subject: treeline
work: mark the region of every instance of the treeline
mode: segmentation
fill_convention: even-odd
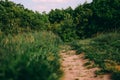
[[[5,0],[1,0],[0,3],[0,28],[1,32],[5,33],[6,34],[14,33],[15,34],[28,31],[33,30],[41,30],[45,29],[45,28],[49,23],[48,17],[44,14],[40,14],[39,12],[33,12],[33,11],[26,8],[24,8],[24,6],[20,4],[16,4],[10,1]]]
[[[62,37],[63,40],[68,41],[77,38],[84,38],[91,37],[102,32],[110,31],[115,30],[120,28],[120,0],[93,0],[93,2],[91,3],[85,3],[82,5],[77,6],[74,10],[70,7],[64,10],[58,10],[60,9],[52,10],[50,11],[49,16],[49,22],[53,24],[53,28],[51,29],[55,29],[53,31]]]
[[[87,2],[82,5],[77,6],[74,10],[70,7],[69,7],[66,9],[59,9],[51,10],[48,14],[44,12],[42,14],[38,12],[34,12],[31,10],[29,10],[22,5],[20,4],[16,4],[10,1],[6,0],[1,0],[0,3],[0,29],[2,33],[9,34],[15,34],[23,32],[37,30],[37,31],[42,30],[52,31],[56,34],[60,36],[63,41],[70,41],[76,39],[81,39],[91,37],[101,33],[102,32],[110,31],[119,29],[120,27],[120,0],[93,0],[92,3],[87,3]]]

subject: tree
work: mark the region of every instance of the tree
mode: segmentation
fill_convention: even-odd
[[[71,41],[78,38],[78,36],[76,34],[76,26],[73,22],[73,20],[72,16],[69,16],[71,15],[67,13],[65,16],[66,16],[64,20],[60,22],[58,26],[55,28],[54,28],[53,32],[57,34],[61,37],[62,40],[68,42],[66,41]]]
[[[96,23],[94,24],[100,27],[98,28],[102,31],[107,31],[109,29],[110,30],[115,29],[120,27],[120,19],[119,21],[120,17],[119,15],[120,13],[120,0],[93,0],[92,7],[94,13],[93,18],[94,16],[94,20]]]
[[[78,32],[76,32],[79,37],[82,38],[90,37],[91,35],[91,31],[89,26],[90,24],[89,25],[91,17],[93,14],[93,13],[90,7],[92,7],[88,4],[86,3],[82,5],[79,5],[79,6],[75,8],[74,12],[75,20],[74,18],[74,23],[78,25],[76,27],[77,31]]]
[[[65,14],[64,16],[64,11],[63,10],[55,9],[56,10],[51,10],[49,14],[48,13],[49,19],[49,21],[52,23],[56,23],[54,22],[59,23],[63,20],[64,20]]]

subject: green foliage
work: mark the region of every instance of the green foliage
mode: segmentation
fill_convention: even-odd
[[[1,0],[0,3],[0,30],[4,33],[8,35],[9,34],[16,34],[28,31],[38,30],[36,31],[45,30],[52,31],[58,35],[65,41],[69,41],[80,38],[81,39],[88,38],[92,37],[98,33],[109,31],[116,30],[120,28],[120,15],[120,1],[118,0],[99,0],[101,1],[93,0],[93,2],[91,3],[85,3],[82,5],[77,6],[74,10],[70,7],[69,7],[65,9],[59,9],[51,10],[47,15],[44,11],[41,15],[39,12],[34,12],[31,10],[26,9],[23,5],[19,4],[14,4],[16,3],[6,0],[7,1]]]
[[[97,37],[93,39],[89,39],[78,41],[75,40],[77,39],[81,39],[88,38],[99,35],[100,33],[107,32],[105,33],[110,32],[114,30],[118,30],[119,32],[120,27],[120,0],[95,0],[91,3],[85,3],[82,5],[77,6],[74,10],[70,7],[69,8],[60,10],[60,9],[51,10],[47,15],[44,11],[42,14],[38,12],[34,12],[31,10],[26,9],[22,4],[15,4],[14,2],[6,0],[0,0],[0,80],[58,80],[59,77],[61,73],[60,68],[58,51],[59,51],[58,47],[60,42],[61,42],[59,38],[52,33],[51,32],[38,32],[40,31],[45,31],[43,30],[51,31],[58,35],[64,42],[73,41],[70,45],[74,48],[72,49],[77,49],[78,53],[85,52],[86,59],[87,58],[88,58],[93,61],[103,69],[102,71],[112,72],[113,74],[112,78],[115,80],[119,79],[120,75],[120,48],[119,50],[120,44],[120,33],[118,32],[116,33],[104,34]]]
[[[66,14],[66,19],[64,21],[60,22],[60,24],[57,29],[56,27],[53,31],[54,32],[60,36],[62,40],[68,42],[66,41],[71,41],[75,39],[77,39],[76,30],[75,24],[73,22],[72,17],[68,14]]]
[[[4,36],[0,36],[0,80],[58,80],[61,74],[60,67],[58,51],[59,51],[59,45],[61,42],[61,40],[56,36],[53,33],[49,32],[35,32],[31,33],[25,33],[13,36],[12,35]]]
[[[90,19],[93,14],[92,10],[90,9],[90,5],[86,3],[83,5],[79,5],[79,6],[75,8],[74,12],[75,16],[74,23],[77,24],[76,27],[77,31],[77,35],[81,38],[91,37],[92,34],[95,33],[95,32],[92,27],[93,27],[93,24],[91,28]]]
[[[74,10],[70,7],[69,8],[60,10],[60,9],[51,10],[47,15],[44,11],[42,14],[38,12],[35,12],[26,8],[21,4],[15,4],[14,2],[6,0],[0,0],[0,79],[3,80],[57,80],[59,77],[60,72],[59,68],[60,68],[58,52],[58,46],[60,42],[60,39],[52,33],[51,32],[38,32],[40,31],[45,31],[43,30],[51,31],[58,35],[64,42],[73,41],[70,46],[73,46],[73,49],[77,49],[78,53],[85,52],[86,58],[88,58],[93,61],[103,69],[103,71],[112,72],[113,74],[113,80],[118,80],[116,79],[120,77],[119,70],[120,66],[120,48],[119,50],[120,44],[120,33],[118,32],[116,33],[104,34],[93,39],[88,39],[79,41],[75,41],[73,40],[88,38],[99,35],[101,33],[106,32],[110,32],[114,30],[118,30],[119,32],[120,26],[120,0],[95,0],[91,3],[85,3],[82,5],[77,6]]]
[[[120,74],[120,33],[118,32],[113,32],[115,33],[103,34],[99,35],[99,36],[89,40],[90,39],[86,40],[82,40],[78,42],[77,42],[74,44],[72,43],[73,48],[78,50],[79,52],[82,51],[80,52],[85,52],[85,57],[89,59],[90,60],[94,61],[95,63],[96,64],[104,70],[101,71],[108,72],[112,72],[113,74],[113,80],[117,80],[120,76],[119,72]],[[77,49],[76,47],[77,45]]]
[[[108,32],[119,29],[120,27],[120,22],[119,17],[120,19],[119,13],[120,15],[119,7],[120,9],[120,4],[119,0],[104,0],[96,1],[98,0],[93,0],[93,2],[91,3],[85,3],[82,5],[77,6],[74,10],[70,7],[64,10],[63,9],[61,10],[59,9],[51,10],[49,14],[48,14],[50,22],[51,23],[53,27],[52,27],[53,32],[57,33],[64,41],[72,41],[70,40],[81,38],[81,39],[93,37],[95,35],[99,33],[106,32],[106,31]],[[72,18],[67,18],[68,15],[72,16],[70,17]],[[70,28],[70,25],[74,27]],[[73,34],[72,38],[71,35],[71,34]],[[63,25],[64,23],[65,21],[65,25]],[[67,26],[69,27],[66,27]],[[64,31],[61,31],[62,30]]]
[[[108,58],[106,59],[114,61],[117,63],[120,63],[120,53],[119,55],[120,51],[120,48],[119,50],[120,44],[120,33],[112,33],[110,34],[102,35],[94,39],[93,38],[93,42],[89,44],[93,46],[93,47],[97,47],[95,48],[99,50],[97,51],[100,51],[100,53],[97,52],[97,53],[102,55],[107,58],[104,59]]]
[[[103,0],[97,1],[99,0],[93,0],[92,4],[90,5],[92,5],[92,9],[94,13],[93,12],[94,16],[93,14],[94,19],[93,17],[94,24],[98,26],[99,31],[103,31],[102,30],[106,31],[111,30],[116,28],[120,28],[120,23],[119,25],[120,22],[119,17],[120,19],[119,13],[120,15],[120,9],[117,8],[120,8],[120,1],[118,0]]]
[[[20,4],[16,4],[10,1],[0,1],[0,27],[1,31],[5,33],[6,34],[15,34],[23,32],[30,31],[31,29],[34,30],[46,30],[48,26],[49,22],[47,14],[41,14],[37,12],[33,12],[32,10],[27,10],[29,9],[24,8],[24,6]]]
[[[118,71],[116,72],[114,72],[112,78],[113,80],[117,80],[120,79],[120,72]]]
[[[59,23],[63,20],[64,20],[65,17],[64,12],[63,10],[55,9],[56,10],[51,10],[49,14],[48,13],[49,17],[49,21],[52,23],[56,23],[54,22]]]

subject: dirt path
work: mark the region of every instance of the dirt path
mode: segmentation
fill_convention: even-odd
[[[99,69],[97,68],[93,68],[89,69],[84,66],[83,66],[86,62],[87,61],[82,58],[84,58],[84,54],[77,55],[74,53],[77,53],[73,50],[70,50],[66,52],[64,51],[61,52],[61,64],[62,62],[61,68],[64,72],[64,74],[62,78],[60,79],[63,80],[110,80],[110,76],[108,75],[102,75],[96,76],[94,72]]]

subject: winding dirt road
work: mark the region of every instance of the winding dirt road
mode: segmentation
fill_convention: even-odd
[[[68,50],[67,52],[63,50],[60,55],[61,55],[61,69],[62,69],[64,73],[62,78],[60,79],[63,80],[110,80],[110,75],[102,75],[96,76],[95,73],[96,70],[100,70],[97,68],[91,68],[89,69],[84,66],[83,66],[86,62],[87,60],[84,59],[84,54],[76,55],[76,51],[72,50]]]

